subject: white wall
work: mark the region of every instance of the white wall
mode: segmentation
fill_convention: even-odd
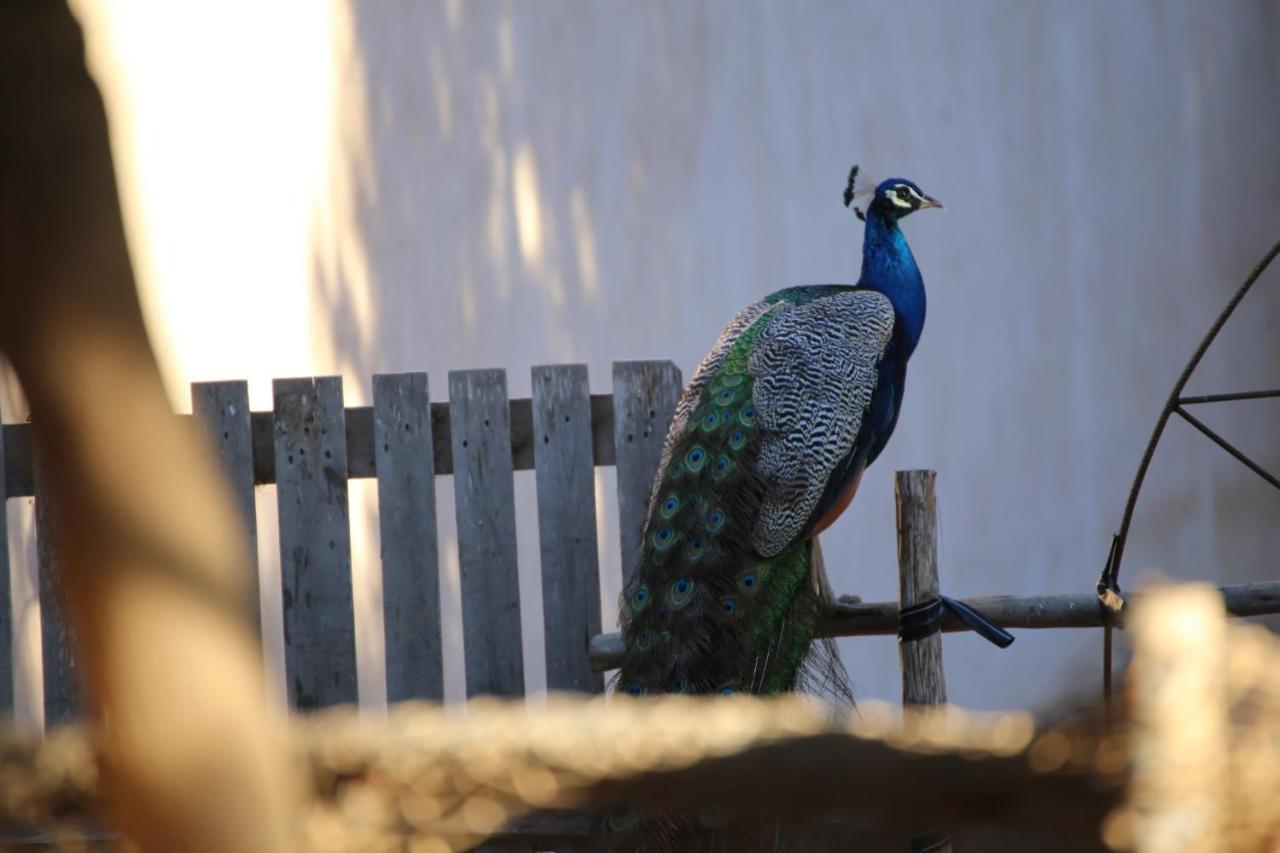
[[[441,398],[449,368],[507,366],[513,395],[527,395],[531,363],[586,361],[596,391],[608,391],[611,359],[671,357],[689,374],[726,319],[743,303],[788,284],[856,279],[861,227],[838,201],[849,165],[912,178],[949,205],[905,225],[930,291],[929,324],[913,361],[899,430],[845,518],[823,539],[837,589],[877,600],[896,596],[891,471],[912,466],[939,470],[943,523],[943,589],[952,595],[1091,591],[1149,428],[1180,366],[1231,291],[1280,231],[1280,19],[1271,3],[790,3],[457,2],[241,3],[80,0],[97,68],[107,90],[133,240],[152,322],[181,406],[188,380],[250,377],[256,407],[268,406],[270,376],[341,371],[351,400],[368,400],[372,372],[427,369]],[[1237,581],[1274,576],[1280,496],[1182,424],[1172,424],[1144,493],[1124,572],[1131,583],[1147,565],[1181,576]],[[1025,632],[1003,653],[967,635],[946,638],[950,697],[972,707],[1044,705],[1066,690],[1097,690],[1100,638],[1095,632]],[[1272,271],[1191,383],[1198,392],[1250,389],[1280,382],[1280,270]],[[1264,401],[1204,411],[1204,418],[1274,470],[1280,467],[1274,425],[1280,406]],[[530,505],[519,526],[529,684],[540,684],[541,637],[532,482],[521,474],[517,497]],[[893,639],[844,641],[842,651],[861,695],[895,698],[899,690]],[[359,593],[363,699],[380,701],[376,581]],[[357,563],[366,574],[378,554],[370,500],[358,495]],[[618,589],[615,524],[603,521],[609,601]],[[453,567],[450,482],[441,481],[442,550]],[[447,640],[460,653],[458,617],[448,613]],[[610,505],[613,478],[603,475],[600,505]],[[444,599],[457,603],[454,565]]]

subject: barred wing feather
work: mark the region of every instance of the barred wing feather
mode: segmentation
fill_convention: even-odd
[[[761,429],[761,446],[757,464],[766,486],[752,533],[752,543],[762,556],[774,556],[801,535],[838,463],[852,451],[876,385],[877,367],[893,331],[894,311],[887,297],[872,291],[850,290],[800,304],[781,303],[761,332],[749,366],[755,380],[753,397]]]

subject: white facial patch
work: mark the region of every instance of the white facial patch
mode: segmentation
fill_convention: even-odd
[[[897,184],[888,191],[885,196],[891,203],[900,208],[909,209],[913,207],[912,203],[904,199],[898,197],[898,191],[904,189],[917,198],[921,198],[910,187],[904,184]]]

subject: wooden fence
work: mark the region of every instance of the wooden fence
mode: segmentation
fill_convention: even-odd
[[[639,551],[643,516],[667,427],[682,388],[680,371],[670,361],[624,361],[613,364],[613,394],[590,394],[585,365],[534,366],[531,398],[509,399],[504,370],[455,371],[448,375],[448,402],[432,402],[426,373],[375,375],[372,406],[344,407],[340,377],[275,380],[273,411],[251,412],[245,381],[198,383],[192,386],[193,415],[207,424],[252,537],[256,534],[255,485],[277,485],[287,690],[293,708],[307,709],[357,701],[357,681],[347,481],[375,477],[378,485],[388,701],[443,698],[443,674],[434,477],[453,474],[461,584],[467,695],[521,696],[525,691],[517,573],[513,471],[535,470],[541,555],[547,688],[600,693],[604,671],[615,666],[621,649],[618,634],[601,634],[594,467],[615,465],[623,573]],[[0,492],[6,499],[35,496],[40,587],[45,724],[56,724],[76,716],[74,665],[51,585],[57,571],[46,543],[56,515],[41,498],[41,477],[32,455],[31,424],[11,423],[0,430]],[[1009,628],[1099,627],[1108,618],[1092,593],[1075,595],[971,598],[968,603]],[[822,633],[833,636],[897,634],[899,602],[842,601],[828,612]],[[1266,582],[1222,588],[1228,613],[1244,616],[1280,612],[1280,583]],[[0,716],[13,711],[13,631],[8,583],[0,583]],[[8,529],[0,523],[0,577],[9,577]],[[941,630],[965,630],[954,614],[944,615]],[[899,572],[917,570],[903,560]]]
[[[251,534],[256,520],[255,485],[277,485],[287,691],[293,708],[307,709],[357,701],[356,660],[347,482],[355,477],[378,479],[388,701],[442,698],[443,676],[434,477],[452,474],[456,501],[467,695],[519,696],[525,692],[519,610],[513,470],[535,471],[544,607],[547,688],[601,693],[604,679],[591,669],[586,648],[601,626],[594,467],[615,465],[623,566],[638,552],[644,511],[665,433],[682,386],[680,371],[669,361],[615,362],[612,395],[591,395],[584,365],[534,366],[531,399],[509,399],[504,370],[456,371],[448,376],[448,402],[432,402],[426,373],[375,375],[372,407],[344,407],[340,377],[275,380],[273,412],[251,412],[245,381],[202,383],[192,387],[193,411],[210,429]],[[56,519],[42,501],[39,469],[32,461],[30,424],[5,424],[0,437],[0,493],[7,499],[35,496],[40,586],[45,721],[48,726],[76,716],[74,666],[49,580],[57,575],[45,542]],[[13,710],[13,649],[7,532],[0,527],[0,716]]]

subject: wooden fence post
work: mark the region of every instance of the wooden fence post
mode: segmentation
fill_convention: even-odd
[[[481,695],[520,697],[525,693],[510,415],[505,370],[452,371],[448,374],[453,471],[458,552],[462,598],[466,694],[469,699]]]
[[[936,471],[912,470],[895,472],[895,493],[900,595],[900,610],[937,598],[940,594],[937,557],[937,512],[935,492]],[[903,704],[908,709],[946,704],[946,691],[942,657],[941,632],[918,639],[899,643],[903,685]],[[935,829],[913,831],[909,846],[911,853],[950,853],[951,843],[945,832]]]
[[[379,499],[387,702],[418,698],[443,701],[443,651],[440,612],[438,549],[433,435],[428,375],[419,372],[375,375],[373,379],[374,417],[374,455]]]
[[[625,585],[636,569],[641,549],[645,516],[667,431],[682,390],[682,378],[679,368],[669,361],[618,361],[613,364],[613,395],[615,442],[615,459],[619,513],[619,535],[622,558],[622,578]]]
[[[211,446],[215,452],[222,470],[228,479],[236,504],[241,513],[248,548],[249,590],[246,603],[249,608],[248,618],[259,640],[261,636],[261,598],[258,570],[256,501],[253,470],[252,434],[247,381],[236,381],[191,383],[192,414],[202,423]]]
[[[60,523],[56,496],[49,488],[46,465],[36,458],[33,462],[33,484],[35,493],[35,513],[39,595],[41,607],[41,638],[44,699],[44,725],[46,730],[56,725],[69,722],[79,715],[81,708],[75,669],[77,662],[74,656],[70,626],[64,617],[63,600],[60,594],[61,574],[61,559],[55,544],[55,528]]]
[[[15,709],[15,676],[13,663],[17,637],[16,622],[13,618],[11,596],[11,578],[7,529],[7,501],[8,493],[6,481],[3,412],[0,406],[0,716],[13,716]],[[0,363],[0,399],[5,392],[4,366]]]
[[[604,686],[602,675],[592,672],[587,654],[589,639],[600,633],[601,623],[595,484],[592,450],[588,373],[585,365],[556,365],[532,367],[533,448],[535,461],[543,601],[547,689],[603,693]]]
[[[306,710],[359,701],[351,567],[347,447],[341,377],[275,379],[273,442],[277,487],[287,686],[294,709]]]

